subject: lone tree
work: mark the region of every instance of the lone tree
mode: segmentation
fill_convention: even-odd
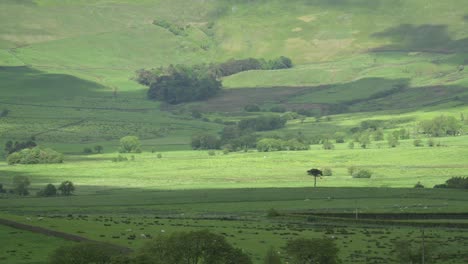
[[[70,181],[63,181],[58,188],[62,195],[67,196],[71,195],[75,190],[74,184]]]
[[[139,138],[135,136],[126,136],[120,139],[120,145],[119,152],[122,153],[141,153],[141,144]]]
[[[314,177],[314,187],[316,187],[317,176],[318,177],[323,176],[323,172],[321,170],[317,169],[311,169],[307,171],[308,175],[310,175]]]

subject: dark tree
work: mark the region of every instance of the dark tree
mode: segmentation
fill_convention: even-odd
[[[165,236],[159,236],[145,245],[139,253],[137,259],[137,263],[159,263],[182,264],[188,263],[219,264],[252,264],[250,258],[240,250],[233,247],[229,244],[223,236],[212,233],[206,230],[200,231],[178,232]]]
[[[25,176],[15,176],[13,179],[13,192],[18,195],[23,196],[25,196],[29,194],[28,188],[30,184],[29,178]]]
[[[47,184],[44,189],[40,190],[37,194],[39,196],[43,196],[48,197],[57,195],[57,188],[52,184]]]
[[[323,239],[319,238],[309,239],[300,238],[288,241],[286,245],[286,251],[288,255],[292,261],[289,263],[296,264],[336,264],[340,263],[338,258],[338,254],[339,250],[333,240],[329,239]]]
[[[61,193],[62,195],[67,196],[72,195],[72,194],[75,190],[74,184],[70,181],[65,181],[61,183],[58,189]]]
[[[307,171],[308,175],[310,175],[314,177],[314,187],[316,187],[317,176],[318,177],[323,176],[323,172],[321,170],[317,169],[313,168],[315,169],[311,169]]]
[[[94,149],[96,153],[102,153],[103,149],[103,146],[99,145],[95,145],[97,146],[94,146]]]

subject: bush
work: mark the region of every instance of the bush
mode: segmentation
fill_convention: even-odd
[[[0,183],[0,193],[6,193],[6,191],[3,186],[4,185]]]
[[[128,158],[124,156],[120,155],[117,155],[119,156],[113,158],[112,161],[113,162],[123,162],[128,161]]]
[[[372,174],[373,173],[369,170],[365,169],[360,169],[358,170],[354,172],[353,171],[352,177],[355,178],[371,178]]]
[[[141,144],[139,138],[135,136],[126,136],[120,139],[120,143],[119,152],[122,153],[141,153]]]
[[[99,145],[95,145],[97,146],[94,146],[94,151],[97,153],[102,153],[103,149],[104,149],[103,146]]]
[[[330,168],[324,168],[323,171],[323,176],[332,176],[333,174],[332,169]]]
[[[238,124],[238,128],[241,130],[261,131],[265,131],[272,130],[282,128],[284,127],[287,121],[287,120],[279,116],[275,115],[265,115],[267,116],[263,116],[241,120]]]
[[[33,148],[37,146],[37,144],[32,140],[21,142],[15,141],[13,144],[13,141],[9,140],[11,141],[6,142],[4,149],[7,154],[11,154],[15,152],[18,152],[24,149],[29,148]]]
[[[419,147],[423,146],[422,140],[418,139],[415,139],[413,142],[413,144],[415,147]]]
[[[248,104],[250,105],[246,105],[244,108],[245,111],[248,112],[260,112],[261,110],[259,106],[255,104]]]
[[[197,135],[193,135],[191,141],[191,145],[192,149],[197,150],[218,149],[221,147],[221,143],[220,139],[216,136],[211,134],[201,134]]]
[[[74,244],[61,246],[53,252],[50,258],[50,264],[64,264],[68,263],[79,264],[85,264],[94,263],[107,264],[111,263],[111,258],[122,253],[114,246],[92,242],[81,242]]]
[[[429,147],[434,147],[435,145],[435,143],[433,139],[428,139],[427,144]]]
[[[354,173],[355,172],[356,172],[358,168],[354,167],[356,166],[350,166],[352,167],[348,167],[347,171],[348,169],[348,173],[351,177]]]
[[[272,208],[268,210],[267,213],[267,217],[276,217],[281,216],[281,213],[280,212],[273,208]]]
[[[32,149],[24,149],[18,152],[14,152],[7,157],[7,161],[9,165],[18,164],[42,164],[63,163],[63,155],[51,149],[44,149],[36,147]]]
[[[421,184],[421,182],[419,182],[415,184],[414,187],[415,188],[425,188],[424,185]]]
[[[161,153],[158,153],[157,156],[158,159],[161,159],[163,157]]]
[[[83,150],[83,153],[87,154],[91,154],[93,152],[91,148],[87,147],[86,146]]]
[[[40,190],[37,194],[37,196],[46,197],[54,196],[57,195],[57,188],[52,184],[48,184],[43,188],[45,189]]]
[[[327,140],[327,141],[324,142],[322,146],[324,148],[322,149],[328,150],[330,150],[334,149],[334,144],[331,142]]]
[[[58,188],[58,189],[61,193],[61,195],[67,196],[72,195],[72,194],[75,190],[74,184],[70,181],[66,181],[62,182]]]
[[[215,156],[216,154],[217,153],[213,150],[209,150],[211,151],[208,151],[208,155],[211,156]]]
[[[284,113],[288,110],[283,106],[274,106],[270,108],[270,112],[283,113]]]
[[[13,179],[13,186],[12,193],[22,196],[30,195],[29,194],[28,188],[30,184],[29,178],[25,176],[15,176]]]
[[[461,122],[452,116],[444,116],[442,115],[429,120],[422,121],[419,125],[419,128],[423,133],[433,137],[450,136],[455,136],[460,134],[462,126]]]

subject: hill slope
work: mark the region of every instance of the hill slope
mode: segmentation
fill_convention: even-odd
[[[191,107],[210,111],[209,118],[240,119],[244,113],[226,115],[222,112],[239,112],[246,104],[245,98],[264,107],[280,104],[288,108],[344,109],[348,112],[365,111],[369,114],[347,116],[357,122],[367,118],[405,113],[413,118],[420,118],[420,111],[455,113],[466,111],[468,99],[468,71],[459,67],[468,62],[468,8],[462,0],[439,1],[327,0],[262,1],[228,0],[221,1],[115,0],[108,1],[8,0],[0,2],[0,47],[1,107],[11,110],[8,118],[2,118],[1,139],[23,139],[32,135],[45,143],[58,142],[68,151],[77,151],[81,144],[99,143],[113,145],[119,137],[128,134],[136,134],[148,140],[147,144],[161,147],[162,142],[182,147],[186,146],[190,135],[206,129],[216,131],[222,127],[218,124],[189,119]],[[223,81],[228,90],[218,97],[206,103],[177,106],[172,112],[160,111],[159,105],[145,100],[145,88],[131,80],[135,70],[172,64],[192,64],[223,61],[232,58],[273,58],[281,55],[291,57],[297,66],[292,69],[272,71],[250,71],[227,77]],[[155,20],[183,30],[175,32],[154,24]],[[405,86],[400,91],[392,90],[396,86]]]

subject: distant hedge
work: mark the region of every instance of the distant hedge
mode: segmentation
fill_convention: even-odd
[[[30,149],[24,149],[20,151],[12,153],[7,157],[7,161],[9,165],[18,164],[40,164],[63,163],[63,154],[62,154],[51,149],[43,149],[39,147],[37,147]]]

